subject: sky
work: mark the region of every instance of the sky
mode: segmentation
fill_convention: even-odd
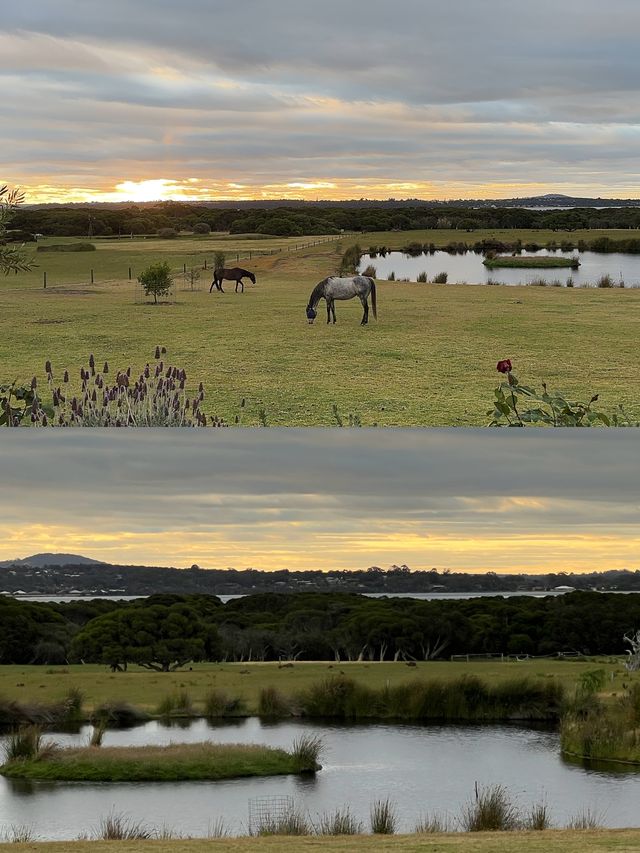
[[[301,569],[358,569],[406,564],[415,569],[514,572],[584,571],[640,568],[640,457],[635,430],[519,430],[269,429],[263,430],[7,430],[0,445],[0,561],[45,551],[75,553],[114,563],[214,568]]]
[[[595,196],[639,197],[640,65],[637,60],[640,7],[636,0],[398,0],[130,0],[4,0],[0,17],[1,144],[4,172],[0,180],[24,187],[28,202],[47,201],[270,198],[418,198],[507,197],[553,192]]]

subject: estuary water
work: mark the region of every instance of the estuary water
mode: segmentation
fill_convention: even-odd
[[[607,827],[639,825],[640,773],[590,769],[564,761],[559,752],[559,740],[556,731],[512,725],[411,725],[386,723],[355,725],[294,721],[272,723],[253,718],[213,726],[202,719],[169,727],[156,721],[127,730],[108,730],[103,745],[137,745],[210,740],[222,743],[258,743],[289,748],[300,734],[319,734],[326,745],[322,769],[314,776],[297,776],[212,782],[103,784],[27,782],[0,778],[0,831],[16,825],[28,825],[40,839],[69,839],[92,832],[109,813],[124,814],[147,825],[204,837],[219,818],[231,834],[244,834],[248,826],[249,802],[252,798],[288,796],[311,817],[346,806],[367,826],[371,802],[389,797],[397,808],[401,831],[412,831],[422,814],[436,812],[455,821],[462,807],[472,798],[475,785],[503,784],[522,809],[544,800],[556,825],[564,825],[574,816],[590,808]],[[53,733],[49,736],[62,744],[85,744],[91,730],[88,725],[75,734]]]

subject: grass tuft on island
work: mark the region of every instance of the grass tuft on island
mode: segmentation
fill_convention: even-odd
[[[492,258],[488,257],[483,263],[487,268],[492,270],[498,268],[564,268],[568,267],[575,270],[579,268],[580,262],[576,257],[528,256],[510,256],[497,256]]]
[[[189,744],[173,744],[166,746],[52,748],[51,744],[32,758],[9,760],[0,769],[2,775],[13,778],[55,781],[128,782],[197,781],[309,773],[319,770],[318,757],[323,746],[315,740],[313,744],[302,743],[300,738],[291,751],[259,745],[219,744],[208,742]]]

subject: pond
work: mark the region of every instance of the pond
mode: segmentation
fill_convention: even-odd
[[[396,278],[407,278],[411,281],[416,281],[419,274],[426,271],[429,281],[440,272],[448,273],[448,283],[485,284],[490,280],[500,284],[519,285],[542,279],[548,283],[559,281],[564,287],[570,276],[576,287],[593,286],[601,276],[610,275],[616,285],[621,279],[627,287],[640,287],[640,255],[617,253],[574,252],[566,253],[541,250],[537,252],[522,253],[522,256],[578,257],[581,266],[576,270],[565,268],[530,269],[504,268],[489,270],[483,264],[485,256],[472,252],[453,254],[443,251],[413,257],[400,252],[389,252],[384,257],[380,255],[372,257],[368,254],[362,256],[358,269],[361,273],[369,264],[376,268],[376,279],[385,280],[393,272]]]
[[[92,832],[109,813],[123,813],[150,826],[167,828],[185,834],[204,837],[220,817],[232,834],[245,834],[248,824],[248,801],[255,797],[289,795],[314,820],[321,813],[349,805],[354,814],[367,825],[370,805],[376,799],[390,797],[396,805],[402,831],[412,831],[422,814],[435,811],[456,818],[473,793],[474,784],[503,784],[523,809],[544,799],[556,824],[565,825],[571,817],[588,809],[597,812],[602,823],[613,828],[640,824],[637,806],[640,790],[640,774],[587,769],[564,761],[559,754],[559,741],[556,731],[504,725],[421,726],[398,724],[335,725],[327,723],[292,721],[269,724],[254,717],[214,726],[201,719],[170,728],[156,721],[127,730],[108,730],[104,745],[135,745],[203,741],[257,743],[288,747],[303,733],[320,734],[326,745],[322,769],[315,777],[277,777],[216,782],[102,784],[29,782],[0,778],[0,830],[22,824],[30,827],[39,839],[69,839]],[[76,734],[55,733],[50,736],[62,744],[85,744],[90,731],[88,725]]]

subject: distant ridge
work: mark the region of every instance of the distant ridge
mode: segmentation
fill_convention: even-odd
[[[86,565],[105,565],[104,561],[100,561],[79,555],[62,553],[40,553],[26,557],[0,561],[0,567],[5,568],[16,566],[29,566],[35,568],[43,568],[47,566]]]

